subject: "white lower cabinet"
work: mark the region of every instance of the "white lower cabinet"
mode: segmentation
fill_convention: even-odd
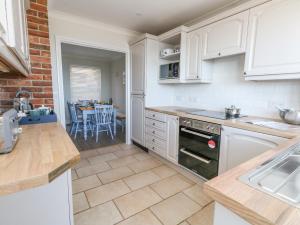
[[[0,224],[3,225],[73,225],[73,210],[72,191],[71,170],[68,170],[50,183],[42,186],[22,191],[12,194],[0,197]]]
[[[144,125],[145,127],[144,120],[144,96],[142,95],[132,95],[131,98],[131,139],[135,142],[143,146],[144,146]]]
[[[269,150],[277,146],[281,143],[287,140],[287,139],[281,137],[264,134],[235,128],[223,126],[222,128],[221,137],[220,155],[219,164],[219,175],[236,166]]]
[[[249,223],[239,216],[233,212],[222,205],[216,202],[215,204],[214,211],[214,217],[213,221],[214,221],[213,225],[250,225]]]
[[[146,147],[150,150],[154,152],[164,158],[176,164],[178,163],[178,144],[179,136],[178,138],[179,132],[179,118],[176,116],[168,115],[160,113],[147,110],[146,113],[145,123],[146,125],[145,131],[146,141]]]

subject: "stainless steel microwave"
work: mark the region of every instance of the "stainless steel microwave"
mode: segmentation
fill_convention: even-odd
[[[165,64],[160,66],[160,79],[178,79],[180,75],[180,67],[179,62],[175,62],[177,63],[173,63]]]

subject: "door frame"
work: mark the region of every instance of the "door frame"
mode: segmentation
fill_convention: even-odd
[[[58,119],[64,128],[66,128],[65,125],[66,120],[65,115],[65,108],[64,91],[63,78],[62,55],[62,51],[61,46],[63,43],[76,45],[78,46],[87,47],[106,50],[113,51],[125,54],[125,68],[126,82],[125,87],[126,93],[125,91],[126,107],[126,144],[131,144],[131,140],[130,136],[131,132],[131,125],[130,121],[131,119],[130,100],[131,102],[130,95],[130,57],[129,46],[127,50],[114,48],[99,45],[99,43],[93,43],[67,37],[55,35],[54,38],[55,46],[55,50],[54,48],[55,54],[54,59],[56,63],[56,70],[52,74],[54,101],[55,112],[57,113]]]

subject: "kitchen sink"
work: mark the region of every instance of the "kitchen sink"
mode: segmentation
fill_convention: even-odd
[[[241,181],[257,189],[272,195],[273,196],[281,199],[299,208],[300,208],[300,145],[298,144],[291,147],[285,152],[280,154],[274,158],[265,162],[257,168],[244,175],[240,179]]]

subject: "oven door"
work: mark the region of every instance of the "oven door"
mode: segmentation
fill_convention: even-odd
[[[184,127],[180,127],[180,134],[179,143],[180,147],[179,150],[179,164],[189,169],[207,179],[210,179],[218,175],[218,167],[220,136],[218,135],[202,132],[189,128]]]

